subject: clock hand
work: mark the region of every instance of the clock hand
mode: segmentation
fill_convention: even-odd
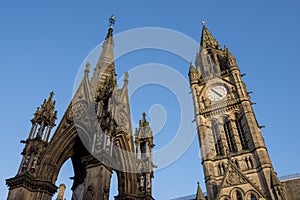
[[[213,89],[211,89],[212,91],[220,97],[224,97],[222,95]]]

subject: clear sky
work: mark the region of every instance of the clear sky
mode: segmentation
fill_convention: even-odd
[[[201,31],[201,23],[204,19],[209,30],[222,45],[226,45],[235,56],[242,72],[248,74],[244,79],[249,91],[253,91],[252,100],[258,103],[254,107],[259,124],[267,126],[262,131],[275,169],[279,176],[300,172],[299,142],[300,136],[298,127],[300,108],[298,104],[300,96],[299,81],[300,66],[297,60],[299,56],[300,34],[300,4],[299,0],[271,1],[240,1],[236,0],[222,1],[204,1],[200,0],[182,1],[157,0],[147,1],[76,1],[30,1],[0,1],[0,61],[1,71],[0,88],[1,92],[0,153],[2,160],[0,176],[0,199],[5,199],[7,194],[5,179],[15,175],[19,167],[23,145],[18,142],[28,137],[31,115],[52,90],[56,93],[57,108],[59,121],[71,99],[73,87],[78,69],[86,57],[105,37],[108,25],[107,18],[113,14],[118,18],[114,30],[115,34],[135,28],[152,27],[160,27],[175,30],[199,42]],[[153,197],[159,200],[163,200],[195,193],[198,180],[205,191],[197,137],[190,146],[179,159],[166,167],[156,171],[153,186]],[[169,88],[151,84],[138,88],[131,96],[131,111],[133,121],[137,123],[143,110],[148,114],[151,110],[166,121],[161,130],[156,134],[154,139],[158,149],[172,139],[179,126],[180,118],[180,109],[177,97]],[[157,63],[169,66],[184,76],[186,80],[190,62],[170,53],[156,50],[146,49],[126,54],[116,61],[118,77],[137,66],[149,63]],[[63,182],[67,185],[66,197],[71,198],[70,188],[71,182],[68,177],[73,176],[71,163],[67,162],[63,167],[57,185]],[[116,195],[116,176],[113,177],[112,195]],[[186,121],[193,121],[193,113],[189,113]],[[183,91],[191,98],[189,91]],[[188,107],[192,110],[192,103]],[[153,122],[156,120],[147,118]],[[196,134],[195,128],[192,134]]]

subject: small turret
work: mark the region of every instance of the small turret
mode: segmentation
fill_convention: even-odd
[[[200,74],[199,71],[196,70],[191,61],[190,64],[189,75],[188,73],[190,80],[191,84],[196,83],[197,83],[200,78]]]
[[[53,101],[54,92],[51,92],[49,97],[47,101],[46,98],[40,108],[38,107],[35,113],[33,119],[31,119],[32,127],[28,139],[39,138],[43,138],[44,142],[48,142],[49,136],[51,130],[55,125],[55,121],[57,118],[57,111],[54,111],[55,107],[55,101]]]
[[[23,158],[19,169],[18,174],[19,175],[26,173],[34,173],[45,148],[48,144],[48,140],[50,135],[51,130],[55,125],[55,121],[57,117],[57,111],[55,111],[55,101],[53,101],[54,92],[51,92],[48,100],[44,100],[42,106],[35,111],[33,119],[31,119],[32,127],[30,131],[28,139],[26,141],[22,140],[21,143],[25,143],[25,146],[22,152]]]
[[[200,183],[198,182],[196,183],[198,184],[196,196],[196,200],[206,200],[202,191],[201,186],[200,188]]]
[[[140,195],[147,195],[151,196],[152,194],[152,187],[153,169],[152,154],[152,150],[154,146],[153,141],[153,137],[151,129],[146,119],[146,115],[147,114],[143,113],[142,118],[139,122],[139,127],[136,131],[135,138],[137,159],[140,164],[139,168],[140,170],[140,174],[138,174],[138,178],[139,190]]]
[[[153,141],[153,137],[151,129],[146,119],[146,114],[144,113],[141,115],[143,116],[141,120],[139,122],[139,129],[136,130],[135,138],[137,147],[137,156],[139,159],[146,158],[151,158],[152,150],[152,149],[154,146]]]

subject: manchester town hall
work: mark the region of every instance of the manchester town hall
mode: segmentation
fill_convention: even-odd
[[[132,128],[130,114],[130,105],[128,93],[128,74],[124,73],[124,80],[122,86],[117,86],[114,56],[113,26],[116,19],[112,16],[110,20],[110,26],[98,60],[90,77],[90,64],[87,62],[82,80],[54,133],[50,132],[55,126],[57,115],[53,91],[36,110],[31,121],[32,127],[26,139],[21,141],[24,145],[22,153],[22,160],[15,176],[6,180],[9,190],[7,200],[46,200],[53,199],[55,195],[57,200],[63,200],[65,188],[63,184],[56,186],[56,181],[61,168],[67,159],[71,159],[74,171],[72,191],[72,200],[153,200],[152,189],[153,170],[154,166],[152,152],[154,145],[153,135],[145,114],[142,114],[138,127]],[[222,48],[218,42],[203,23],[200,49],[197,53],[195,62],[186,67],[190,81],[199,141],[201,151],[206,193],[202,192],[199,184],[195,195],[178,198],[188,200],[300,200],[300,177],[278,178],[272,164],[258,123],[252,107],[252,103],[235,58],[227,47]],[[118,194],[114,197],[109,197],[110,183],[113,171],[117,174],[118,184]]]

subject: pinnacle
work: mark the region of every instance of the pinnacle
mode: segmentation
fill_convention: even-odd
[[[200,183],[198,182],[196,183],[198,184],[196,196],[196,200],[205,200],[205,198],[200,186]]]

